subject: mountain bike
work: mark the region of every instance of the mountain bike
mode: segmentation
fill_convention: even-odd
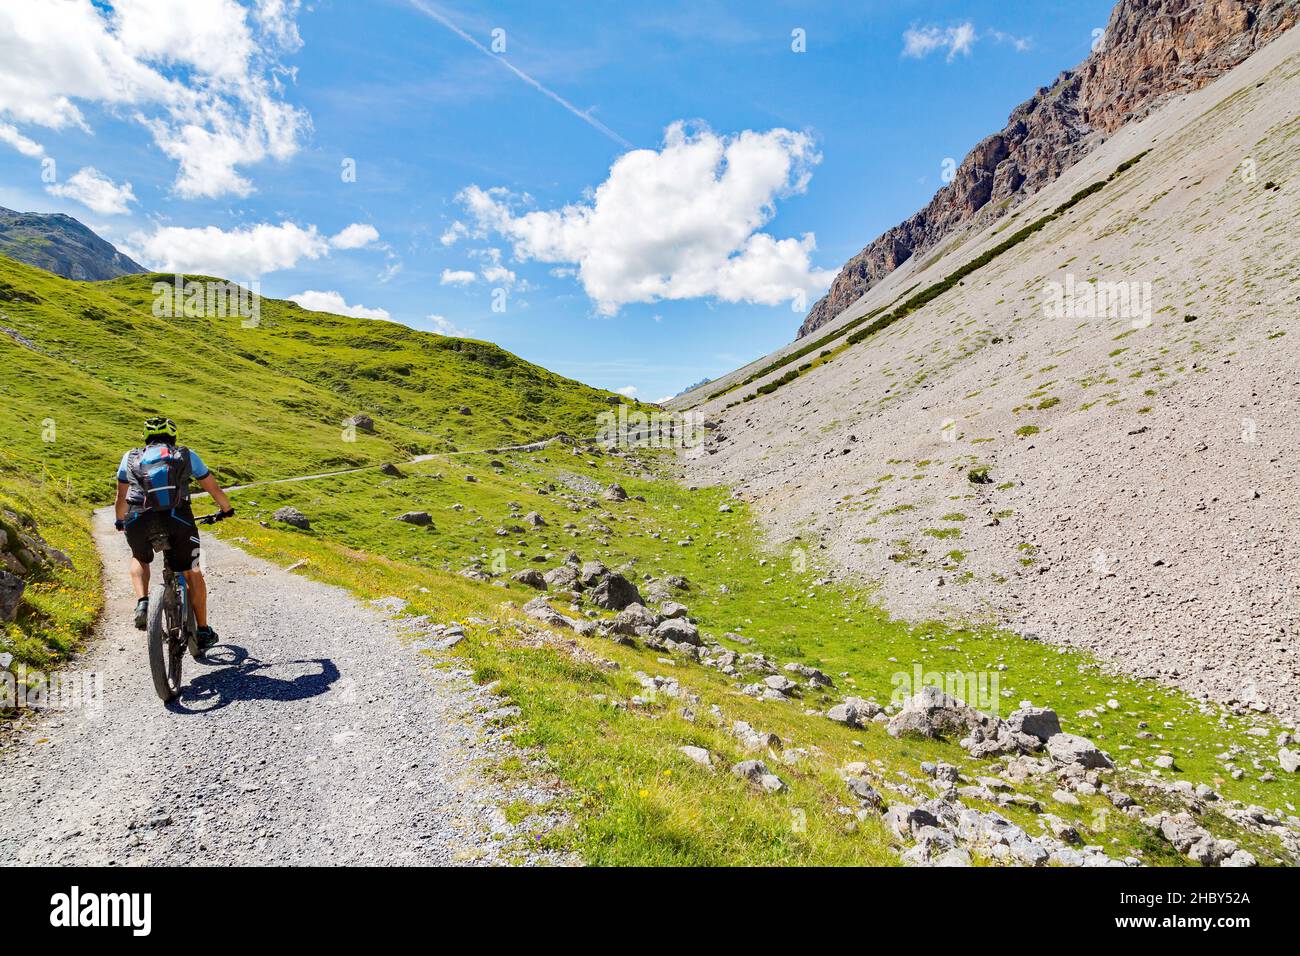
[[[151,587],[147,625],[148,656],[155,690],[163,702],[170,702],[178,696],[181,687],[184,656],[187,651],[196,660],[202,659],[203,653],[198,645],[196,619],[189,600],[187,581],[183,573],[174,572],[164,559],[163,581]],[[152,536],[151,543],[155,554],[165,554],[169,546],[166,532],[159,528]],[[220,512],[195,518],[196,524],[211,525],[223,519]]]

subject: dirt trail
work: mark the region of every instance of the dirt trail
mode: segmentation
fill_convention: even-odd
[[[125,547],[107,512],[98,513],[94,531],[106,568],[106,611],[92,648],[66,672],[102,674],[102,708],[48,713],[19,730],[0,753],[0,864],[428,864],[521,862],[506,857],[512,829],[498,808],[509,800],[546,801],[546,793],[485,780],[483,766],[511,749],[486,718],[502,702],[471,682],[463,668],[434,668],[399,622],[345,592],[292,574],[207,535],[203,542],[214,624],[223,639],[205,664],[186,659],[186,687],[176,704],[165,707],[152,690],[142,633],[133,629]]]

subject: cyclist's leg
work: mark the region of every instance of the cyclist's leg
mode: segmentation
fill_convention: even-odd
[[[206,583],[202,572],[197,566],[188,571],[184,572],[191,606],[194,612],[197,626],[202,629],[207,626],[207,598]]]
[[[136,605],[134,613],[134,622],[136,627],[143,630],[146,626],[150,577],[150,565],[153,559],[153,547],[150,535],[150,518],[137,514],[128,518],[125,532],[125,536],[132,554],[130,570]]]
[[[207,627],[207,597],[206,584],[200,565],[200,544],[199,535],[191,512],[187,509],[178,509],[172,515],[172,529],[167,559],[172,570],[185,575],[190,605],[194,613],[197,627],[203,629]]]
[[[134,594],[137,600],[147,596],[150,580],[150,565],[142,561],[133,555],[131,561],[131,576]]]

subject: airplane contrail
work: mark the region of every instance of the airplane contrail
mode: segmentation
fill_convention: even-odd
[[[482,52],[502,65],[525,82],[615,142],[628,149],[634,149],[634,145],[585,111],[579,109],[567,100],[515,66],[502,56],[493,52],[449,19],[439,10],[423,0],[410,0],[411,5],[420,12],[440,23]]]

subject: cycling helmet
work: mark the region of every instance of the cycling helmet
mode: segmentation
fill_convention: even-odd
[[[174,444],[177,438],[177,427],[172,420],[163,416],[153,416],[145,420],[144,427],[144,441],[146,445],[159,440]]]

